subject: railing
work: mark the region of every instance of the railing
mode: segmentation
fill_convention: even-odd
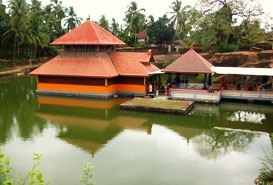
[[[220,96],[220,92],[209,93],[207,90],[200,90],[182,89],[171,89],[171,99],[175,99],[190,100],[198,102],[215,103],[219,103],[221,98]]]
[[[221,93],[221,98],[228,99],[235,99],[250,100],[267,101],[273,101],[273,92],[271,91],[267,92],[263,91],[245,91],[227,90],[222,90]]]

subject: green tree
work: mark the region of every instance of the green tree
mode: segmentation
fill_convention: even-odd
[[[170,19],[174,25],[174,27],[176,31],[176,36],[180,39],[184,39],[180,37],[181,34],[179,33],[183,32],[185,22],[182,16],[183,15],[181,11],[182,11],[182,2],[178,0],[174,0],[176,1],[172,2],[170,7],[172,10],[173,11],[169,13],[173,15],[171,17]]]
[[[2,44],[3,36],[3,34],[7,31],[9,27],[8,22],[9,24],[9,19],[10,19],[7,13],[6,12],[6,7],[2,2],[2,0],[0,0],[0,57],[4,57],[4,50],[8,50],[5,48],[7,47]]]
[[[71,5],[67,10],[67,17],[66,15],[64,26],[66,26],[67,31],[69,31],[73,29],[81,23],[82,19],[83,18],[78,17],[73,7]]]
[[[145,15],[140,12],[145,11],[145,9],[138,9],[137,4],[136,2],[132,2],[131,2],[129,7],[128,5],[128,9],[125,13],[125,17],[124,22],[125,20],[126,24],[125,34],[130,35],[135,35],[135,43],[137,42],[136,38],[136,34],[142,30],[145,26]]]
[[[246,35],[250,34],[248,33],[249,29],[248,30],[250,23],[251,25],[254,20],[254,22],[258,20],[257,18],[263,14],[263,11],[260,4],[256,4],[258,3],[255,1],[250,1],[247,6],[242,7],[244,8],[242,12],[241,16],[243,19],[244,30]]]
[[[30,39],[30,43],[32,50],[30,54],[30,58],[36,58],[37,54],[37,48],[43,48],[49,44],[49,37],[46,33],[46,29],[43,23],[41,23],[43,16],[41,4],[42,3],[38,0],[31,0],[30,13],[30,25],[28,31],[29,29]]]
[[[58,38],[64,34],[64,30],[62,26],[63,21],[65,17],[65,11],[66,9],[62,6],[62,2],[58,0],[50,0],[51,2],[50,6],[48,7],[52,9],[50,13],[50,17],[48,18],[52,18],[48,21],[50,21],[51,30],[52,28],[51,32],[53,40],[57,39]],[[47,11],[49,11],[48,9],[47,7]]]
[[[168,19],[166,15],[163,15],[163,17],[159,17],[159,19],[155,22],[150,25],[147,30],[149,38],[149,42],[152,43],[160,44],[161,46],[164,44],[170,44],[175,34],[174,26],[172,22]]]
[[[213,20],[214,16],[213,14],[210,14],[206,16],[201,18],[200,16],[200,19],[198,23],[198,25],[195,29],[195,30],[190,32],[191,38],[190,37],[187,41],[188,44],[195,43],[200,44],[204,50],[210,49],[211,44],[216,43],[216,31],[214,28],[214,24]]]
[[[122,35],[122,31],[119,24],[118,24],[114,18],[112,18],[111,25],[111,33],[117,36],[121,36]]]
[[[231,12],[230,7],[224,6],[214,14],[214,19],[213,23],[216,35],[218,45],[222,43],[227,44],[231,35],[233,32],[232,22],[231,17],[230,18]]]
[[[6,44],[12,42],[14,43],[13,50],[13,56],[19,58],[20,52],[20,44],[25,41],[30,39],[29,36],[30,35],[26,32],[26,28],[29,23],[29,18],[28,14],[29,10],[29,6],[26,1],[27,0],[10,0],[8,5],[11,18],[9,22],[9,28],[4,34],[3,43]]]
[[[236,44],[249,36],[249,27],[252,23],[252,21],[256,21],[256,18],[262,14],[262,10],[260,4],[255,1],[251,0],[200,0],[200,5],[203,10],[204,19],[208,20],[207,17],[212,18],[214,33],[212,31],[211,33],[216,35],[216,43],[219,47],[220,44]],[[240,25],[239,27],[235,26],[235,23]],[[242,19],[242,22],[237,22]]]
[[[154,23],[155,21],[154,17],[151,15],[149,15],[146,21],[146,27],[148,27]]]
[[[108,31],[110,31],[109,22],[106,18],[105,15],[102,15],[100,19],[99,20],[98,24],[102,27]]]

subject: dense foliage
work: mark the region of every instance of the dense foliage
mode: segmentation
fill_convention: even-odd
[[[268,17],[266,22],[262,19],[263,11],[257,1],[247,0],[199,0],[195,7],[184,6],[180,0],[176,0],[170,3],[170,12],[163,15],[155,21],[153,15],[145,16],[145,9],[138,8],[138,4],[134,1],[129,4],[126,12],[124,12],[124,24],[117,23],[113,17],[110,22],[104,14],[97,22],[104,28],[120,38],[129,46],[141,46],[144,44],[138,44],[136,34],[144,29],[148,30],[149,43],[156,44],[159,46],[164,46],[171,43],[175,40],[182,40],[185,47],[189,47],[193,43],[200,45],[205,50],[222,51],[235,51],[239,49],[248,49],[258,42],[268,42],[268,38],[272,38],[272,18]],[[41,0],[8,0],[6,5],[0,0],[0,59],[26,60],[38,58],[46,56],[53,56],[57,54],[58,50],[48,44],[53,41],[78,25],[85,20],[82,18],[78,17],[73,7],[64,7],[61,1],[57,0],[50,0],[49,4],[43,5]]]

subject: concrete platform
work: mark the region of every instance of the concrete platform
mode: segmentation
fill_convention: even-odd
[[[130,100],[121,104],[120,107],[121,109],[130,110],[142,111],[151,112],[169,113],[176,114],[180,114],[185,115],[189,113],[192,109],[194,107],[194,103],[193,101],[183,100],[174,100],[155,98],[134,98]]]

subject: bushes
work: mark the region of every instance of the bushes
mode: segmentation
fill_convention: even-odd
[[[264,149],[264,158],[260,159],[262,160],[262,164],[263,166],[260,170],[260,172],[258,177],[255,181],[255,184],[270,185],[272,185],[273,183],[273,151],[272,149],[268,150]],[[271,142],[273,146],[273,133],[271,133],[270,136]]]
[[[218,48],[219,52],[234,52],[239,50],[240,49],[236,46],[232,44],[227,44],[221,43]]]
[[[16,178],[16,175],[11,175],[12,173],[12,169],[10,166],[10,158],[4,154],[2,149],[0,146],[0,184],[3,185],[41,185],[50,184],[49,182],[45,182],[43,178],[43,174],[42,173],[38,168],[40,165],[40,158],[43,156],[40,154],[34,154],[34,155],[33,159],[34,163],[31,170],[27,173],[26,177],[20,178]],[[93,170],[93,166],[89,163],[87,163],[86,167],[82,169],[83,175],[80,181],[82,184],[89,185],[93,185],[93,183],[91,182],[94,175],[95,174],[91,171]]]
[[[166,61],[162,64],[162,68],[166,68],[167,66],[171,64],[171,61]]]

